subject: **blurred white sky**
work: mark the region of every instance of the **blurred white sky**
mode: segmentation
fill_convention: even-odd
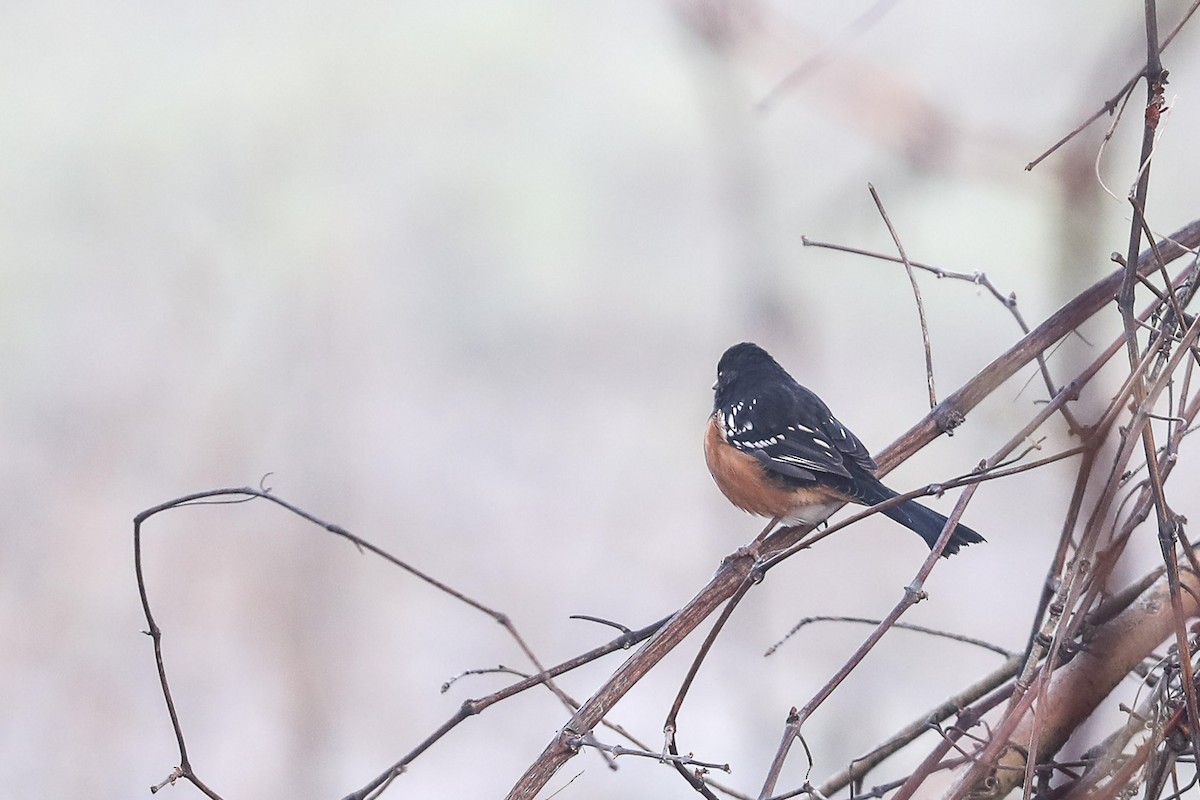
[[[877,451],[926,412],[922,351],[907,279],[896,267],[801,246],[800,236],[891,251],[865,186],[877,186],[912,258],[990,277],[1017,297],[1031,324],[1110,269],[1108,252],[1124,249],[1126,203],[1103,196],[1091,171],[1101,126],[1030,174],[1023,165],[1096,108],[1139,66],[1140,10],[1122,2],[963,4],[898,1],[862,33],[847,32],[870,3],[687,3],[5,4],[0,32],[0,499],[0,785],[14,796],[142,797],[177,761],[132,576],[131,517],[143,508],[198,489],[269,482],[281,496],[376,543],[511,616],[547,663],[606,641],[609,631],[566,617],[587,612],[638,627],[680,606],[760,524],[726,505],[705,473],[699,445],[716,358],[732,341],[760,341]],[[496,678],[466,679],[441,696],[440,683],[467,668],[526,665],[494,623],[271,507],[249,505],[173,512],[146,531],[152,594],[195,767],[224,797],[324,797],[345,795],[399,757],[469,698],[502,685]],[[874,519],[778,570],[751,596],[701,675],[681,718],[680,747],[735,766],[729,784],[756,793],[789,706],[804,703],[866,632],[815,628],[764,662],[760,653],[803,615],[887,613],[925,554],[916,536]],[[1066,467],[981,489],[966,519],[991,541],[939,566],[912,620],[1020,647],[1065,503]],[[995,664],[996,657],[896,632],[810,724],[816,781]],[[534,693],[488,711],[430,750],[392,791],[404,797],[501,796],[566,718],[546,693]],[[922,280],[942,396],[1017,339],[1017,328],[995,300],[966,283]],[[1153,175],[1151,223],[1164,233],[1195,217],[1195,30],[1167,51],[1171,107]],[[1043,395],[1024,373],[888,481],[904,489],[967,471],[1008,437]],[[592,755],[573,760],[553,787],[586,770],[564,798],[691,796],[670,770],[629,759],[614,776]],[[674,655],[619,707],[614,717],[654,743],[691,651]],[[1131,182],[1138,110],[1110,145],[1101,172],[1119,198]],[[832,60],[805,81],[759,105],[789,72],[821,52]],[[619,663],[611,659],[563,682],[581,700]],[[1062,373],[1093,351],[1074,341],[1055,357]],[[1161,3],[1166,28],[1187,4]]]

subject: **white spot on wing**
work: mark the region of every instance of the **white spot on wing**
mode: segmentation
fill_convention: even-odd
[[[738,443],[745,448],[760,449],[768,447],[778,443],[781,439],[777,436],[773,436],[764,439],[752,441],[744,441]]]
[[[748,431],[753,430],[753,421],[747,420],[743,423],[738,419],[741,414],[746,408],[746,401],[739,401],[730,406],[723,416],[727,433],[732,436],[740,435]],[[750,402],[751,406],[757,401],[753,398]]]
[[[772,460],[796,465],[807,468],[812,468],[821,471],[827,469],[827,466],[821,463],[795,455],[787,454],[775,456]]]

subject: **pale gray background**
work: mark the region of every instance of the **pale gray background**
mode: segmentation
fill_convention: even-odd
[[[729,343],[752,337],[768,347],[877,451],[927,411],[920,340],[907,279],[896,266],[801,247],[801,236],[889,250],[865,183],[877,185],[912,257],[962,271],[985,270],[1034,323],[1110,269],[1107,253],[1125,248],[1127,205],[1101,193],[1091,169],[1102,124],[1030,175],[1021,168],[1117,89],[1141,61],[1140,5],[1118,3],[955,3],[907,0],[857,35],[847,30],[870,3],[671,4],[626,2],[432,3],[4,3],[0,30],[0,369],[0,787],[7,796],[139,798],[177,762],[134,585],[130,520],[137,511],[188,491],[268,481],[281,496],[346,527],[510,615],[549,663],[608,639],[608,630],[566,616],[589,612],[639,627],[684,603],[760,523],[729,507],[710,483],[698,445],[717,357]],[[180,711],[199,773],[228,798],[334,797],[358,787],[499,678],[467,678],[441,696],[440,683],[466,668],[526,665],[495,623],[272,507],[263,504],[178,511],[148,526],[147,565]],[[779,569],[746,601],[700,675],[681,718],[680,747],[736,768],[728,783],[756,792],[789,706],[803,704],[867,631],[814,627],[766,661],[760,653],[804,614],[886,614],[926,553],[916,537],[886,520],[868,521]],[[1020,647],[1065,504],[1069,466],[983,488],[967,516],[991,541],[939,566],[911,620]],[[807,727],[818,780],[999,661],[985,652],[895,632]],[[471,720],[421,758],[391,792],[398,797],[500,796],[566,719],[547,692],[531,692]],[[971,284],[923,279],[941,394],[949,393],[1018,337],[1000,304]],[[1171,104],[1154,177],[1151,223],[1165,232],[1197,216],[1195,31],[1167,51]],[[1024,372],[890,479],[903,489],[968,471],[1019,426],[1045,392]],[[569,798],[693,796],[668,768],[627,758],[615,776],[590,754],[572,761],[551,784]],[[613,716],[657,746],[662,720],[695,645],[667,659]],[[1101,167],[1118,199],[1132,182],[1139,108]],[[763,109],[759,105],[785,75],[819,51],[834,61]],[[619,663],[617,655],[562,682],[582,700]],[[1095,351],[1076,339],[1052,360],[1062,375]],[[1116,329],[1112,319],[1089,330],[1102,345]],[[798,753],[784,783],[803,780]],[[1161,4],[1171,25],[1186,4]],[[1056,424],[1048,448],[1067,442]]]

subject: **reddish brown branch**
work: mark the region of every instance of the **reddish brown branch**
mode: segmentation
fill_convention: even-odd
[[[1057,752],[1074,731],[1130,672],[1165,639],[1172,635],[1175,625],[1170,586],[1165,578],[1161,578],[1138,601],[1093,632],[1086,647],[1068,663],[1055,671],[1039,701],[1036,715],[1021,713],[1020,720],[1002,748],[1004,754],[997,760],[989,791],[990,796],[1002,797],[1018,785],[1025,773],[1026,759],[1035,730],[1039,734],[1041,754]],[[1194,593],[1200,591],[1200,579],[1189,571],[1181,573],[1180,584],[1188,590],[1183,595],[1182,610],[1187,618],[1196,617],[1200,612]],[[945,796],[963,796],[964,785],[960,783]]]

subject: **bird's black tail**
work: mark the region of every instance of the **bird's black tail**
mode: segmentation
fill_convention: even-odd
[[[882,512],[890,518],[904,525],[922,537],[930,548],[934,547],[947,521],[946,517],[910,499],[897,506],[887,509]],[[984,542],[984,537],[966,525],[957,524],[941,555],[945,557],[957,553],[960,548],[970,544]]]
[[[912,530],[922,537],[931,549],[936,544],[947,521],[946,517],[912,500],[881,511],[887,516]],[[944,549],[942,555],[946,557],[957,553],[961,547],[986,541],[979,533],[960,523],[956,527]],[[873,505],[896,496],[896,493],[876,480],[872,480],[868,496],[862,497],[862,501]],[[866,489],[865,482],[859,481],[859,486]]]

